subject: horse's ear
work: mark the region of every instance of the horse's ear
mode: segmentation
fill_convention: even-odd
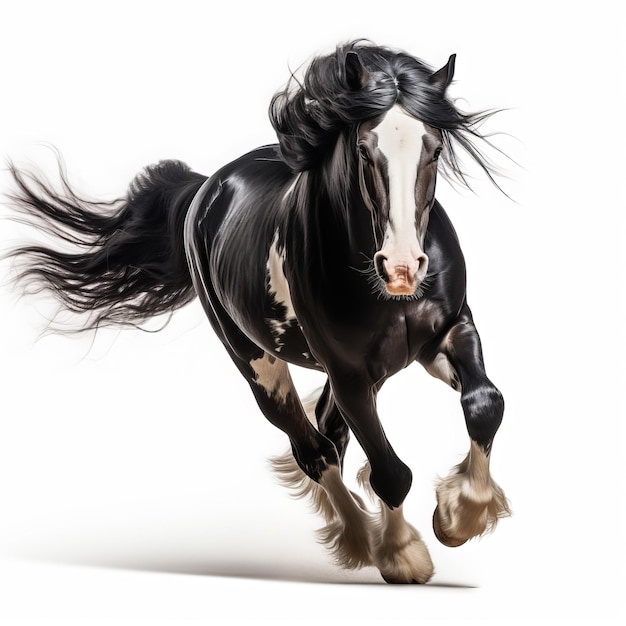
[[[346,79],[349,87],[354,90],[360,90],[366,85],[369,79],[369,73],[362,63],[357,53],[352,51],[347,53],[345,61],[345,67]]]
[[[449,58],[447,64],[430,76],[429,83],[442,93],[444,93],[447,88],[452,81],[453,80],[456,54],[452,54]]]

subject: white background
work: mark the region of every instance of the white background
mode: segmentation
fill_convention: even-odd
[[[286,449],[285,437],[266,423],[195,303],[180,312],[162,333],[100,333],[96,339],[49,336],[38,340],[47,307],[41,300],[18,300],[6,286],[1,290],[0,541],[0,620],[3,624],[34,623],[162,623],[282,620],[329,623],[335,619],[476,620],[495,623],[618,622],[623,614],[624,500],[623,303],[623,173],[623,53],[616,2],[596,2],[587,10],[579,2],[327,2],[125,2],[3,2],[0,9],[0,154],[22,165],[35,162],[53,177],[52,143],[64,154],[72,182],[88,195],[109,199],[118,196],[144,164],[175,157],[206,174],[252,147],[275,140],[266,113],[271,95],[308,56],[358,36],[406,50],[440,67],[454,51],[458,56],[453,94],[469,109],[508,107],[490,126],[512,135],[501,143],[521,165],[504,184],[516,203],[479,180],[475,196],[440,183],[438,195],[456,225],[469,264],[469,298],[484,345],[488,371],[507,399],[507,412],[493,449],[492,471],[510,498],[514,513],[492,535],[454,550],[438,545],[431,528],[435,480],[463,457],[468,442],[457,395],[414,366],[396,377],[381,393],[380,413],[393,446],[414,471],[414,486],[405,505],[408,518],[422,531],[437,570],[431,586],[398,588],[384,585],[374,569],[348,574],[335,569],[313,535],[320,522],[274,482],[265,459]],[[0,227],[3,249],[22,241],[25,233],[5,220]],[[347,469],[353,475],[363,455],[353,443]],[[3,264],[2,281],[8,280],[10,266]],[[303,388],[317,382],[299,376]]]

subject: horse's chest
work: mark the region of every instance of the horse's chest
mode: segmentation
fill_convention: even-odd
[[[324,359],[337,357],[343,360],[378,367],[388,376],[402,369],[415,359],[425,343],[431,340],[441,322],[441,313],[438,307],[425,302],[404,305],[389,302],[383,307],[379,301],[374,306],[352,311],[348,319],[339,321],[322,306],[315,319],[311,319],[309,311],[299,320],[292,298],[292,291],[285,273],[285,256],[276,235],[270,246],[266,262],[266,280],[265,291],[268,305],[265,309],[264,323],[270,333],[273,351],[286,360],[310,366],[316,364],[300,324],[306,324],[310,331],[318,327],[322,317],[328,327],[324,332],[317,333],[313,330],[315,336],[320,335],[323,345],[315,345],[315,352]]]

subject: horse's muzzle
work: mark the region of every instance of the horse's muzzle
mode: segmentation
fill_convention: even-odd
[[[409,261],[388,259],[382,252],[375,255],[375,266],[378,276],[382,279],[385,284],[385,288],[388,294],[395,297],[408,297],[413,296],[426,275],[428,266],[428,257],[423,253],[416,258]]]

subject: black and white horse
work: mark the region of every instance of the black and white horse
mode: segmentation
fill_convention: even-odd
[[[286,483],[311,497],[327,523],[322,536],[340,564],[351,569],[374,564],[388,582],[427,582],[434,569],[421,535],[403,518],[403,505],[413,477],[386,437],[376,410],[377,393],[389,377],[416,361],[459,393],[470,439],[468,457],[438,484],[433,524],[436,537],[447,546],[457,546],[493,528],[499,518],[509,513],[506,497],[489,474],[490,449],[503,415],[503,397],[485,374],[480,341],[466,299],[464,259],[453,227],[434,194],[438,168],[465,181],[455,150],[461,146],[491,178],[491,168],[475,144],[483,138],[476,127],[488,114],[462,114],[445,94],[454,72],[454,56],[437,72],[409,54],[354,41],[312,61],[301,82],[294,79],[271,101],[270,116],[280,144],[255,149],[207,178],[172,160],[152,166],[134,180],[124,200],[107,204],[85,202],[71,190],[62,172],[64,191],[59,194],[38,176],[12,168],[17,190],[11,199],[44,229],[72,244],[73,251],[29,245],[13,252],[23,263],[21,275],[37,288],[50,288],[66,307],[85,316],[83,329],[109,324],[132,325],[178,308],[198,296],[217,335],[250,387],[265,417],[289,436],[292,452],[274,463]],[[369,459],[359,476],[360,482],[382,504],[375,515],[343,484],[342,465],[351,431]],[[288,363],[325,372],[328,380],[313,402],[300,400],[291,378]]]

